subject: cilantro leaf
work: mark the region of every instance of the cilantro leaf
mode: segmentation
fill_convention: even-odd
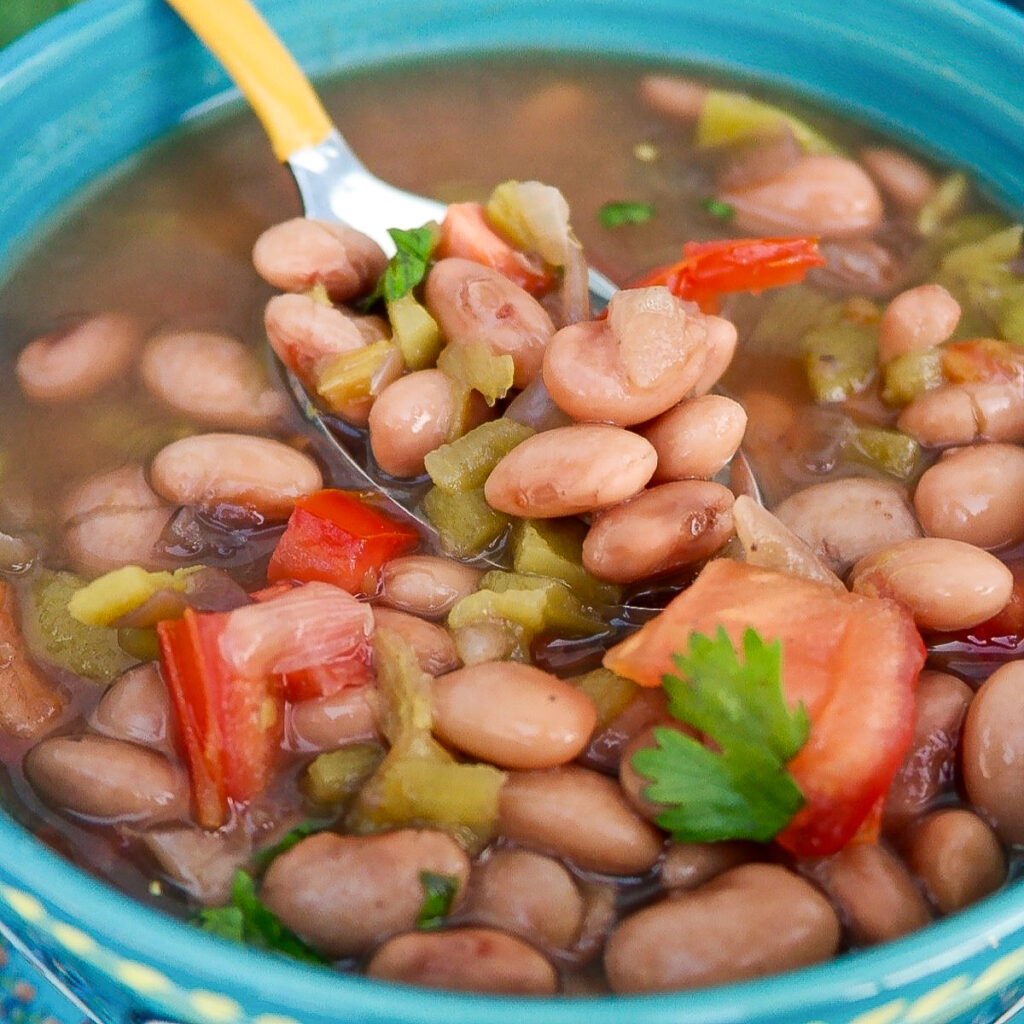
[[[610,229],[629,224],[639,224],[647,222],[654,217],[655,211],[654,205],[648,202],[630,201],[611,201],[603,205],[598,212],[598,219],[602,226]]]
[[[436,223],[431,222],[421,227],[409,230],[394,228],[387,230],[396,246],[396,251],[370,294],[363,300],[362,309],[369,309],[380,299],[395,301],[412,291],[424,279],[432,255],[440,237],[440,229]]]
[[[328,827],[327,821],[322,823],[310,820],[301,823],[287,832],[275,843],[257,850],[253,856],[252,861],[260,874],[265,871],[272,861],[296,845],[303,839]]]
[[[657,747],[638,752],[633,759],[633,767],[652,782],[644,791],[645,797],[667,807],[656,820],[679,841],[713,841],[736,838],[766,841],[778,833],[803,804],[803,796],[785,765],[806,743],[810,725],[803,705],[789,711],[781,688],[781,644],[766,644],[752,628],[743,633],[743,663],[722,627],[713,639],[700,634],[691,635],[689,654],[673,656],[680,676],[664,675],[663,680],[671,714],[710,742],[706,743],[675,729],[662,728],[655,731]]]
[[[701,201],[702,208],[712,216],[723,221],[731,221],[735,216],[735,209],[732,205],[713,196],[710,196]]]
[[[244,943],[244,918],[241,910],[233,905],[219,907],[211,907],[200,910],[196,918],[196,922],[202,930],[224,939],[238,943]]]
[[[458,888],[458,881],[455,877],[424,870],[420,872],[420,880],[423,887],[425,896],[416,920],[416,925],[419,930],[434,930],[443,926],[449,913]]]

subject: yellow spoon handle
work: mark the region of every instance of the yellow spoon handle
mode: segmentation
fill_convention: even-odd
[[[278,159],[285,163],[296,151],[322,142],[333,128],[333,124],[309,81],[275,33],[248,0],[167,0],[222,64],[243,93],[262,123]]]

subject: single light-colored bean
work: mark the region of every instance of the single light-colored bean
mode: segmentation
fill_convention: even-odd
[[[926,391],[918,396],[903,410],[897,421],[897,428],[911,435],[923,445],[937,447],[972,444],[977,441],[1010,442],[1024,442],[1024,388],[1018,380],[1006,381],[976,381],[945,385]]]
[[[886,299],[906,284],[908,276],[908,267],[904,256],[870,238],[859,237],[822,241],[819,246],[820,255],[827,261],[823,267],[815,268],[815,285],[825,291],[840,295]]]
[[[1024,537],[1024,450],[1014,445],[994,443],[977,445],[949,452],[922,475],[914,495],[915,510],[926,534],[966,542],[982,548],[995,549],[1018,544]]]
[[[806,866],[807,873],[818,882],[839,909],[850,936],[858,944],[871,945],[891,940],[915,931],[929,923],[931,917],[927,904],[903,862],[884,845],[876,843],[850,843],[834,855],[821,859]]]
[[[957,300],[940,284],[928,283],[904,291],[890,301],[879,321],[879,363],[884,366],[896,357],[914,351],[936,347],[951,337],[960,319],[961,307]]]
[[[128,564],[135,564],[147,569],[167,568],[168,560],[156,551],[156,545],[173,511],[149,486],[142,466],[130,464],[91,477],[74,488],[66,497],[60,506],[60,519],[64,529],[64,543],[75,569],[89,575],[97,575]]]
[[[166,499],[175,503],[214,507],[221,504],[249,507],[270,518],[286,518],[298,497],[314,493],[323,486],[323,479],[316,463],[309,456],[275,440],[243,434],[211,433],[184,438],[165,447],[153,459],[150,471],[153,488]]]
[[[516,388],[523,389],[539,375],[545,348],[555,329],[550,316],[530,294],[495,270],[466,259],[454,257],[438,261],[427,276],[424,295],[425,303],[449,343],[458,345],[484,342],[496,355],[510,355],[515,365],[514,383]]]
[[[122,315],[106,314],[89,318],[71,327],[39,338],[28,344],[19,355],[15,368],[15,375],[24,394],[31,399],[42,402],[63,402],[86,398],[124,376],[133,361],[140,342],[140,328],[133,319]]]
[[[1017,844],[1024,842],[1024,789],[1020,782],[1024,768],[1024,661],[1015,661],[1000,667],[982,685],[968,708],[961,741],[961,769],[964,786],[971,804],[985,818],[992,823],[1003,842]]]
[[[544,355],[543,381],[555,403],[577,421],[604,422],[625,426],[641,423],[670,409],[693,390],[704,370],[707,356],[707,317],[661,288],[620,290],[611,300],[607,321],[580,322],[560,329],[551,340]]]
[[[738,344],[738,334],[735,325],[730,321],[718,316],[706,315],[705,320],[706,331],[705,344],[705,360],[703,369],[692,387],[692,394],[698,397],[709,393],[730,366]]]
[[[673,842],[668,845],[662,864],[660,877],[663,888],[671,890],[690,890],[695,889],[726,871],[757,858],[760,851],[755,844],[738,841],[721,841],[717,842]]]
[[[965,716],[973,695],[971,688],[956,676],[943,672],[924,670],[920,675],[915,697],[917,709],[914,737],[891,784],[885,805],[884,824],[887,833],[899,835],[911,823],[930,808],[938,797],[952,786],[960,737]]]
[[[386,268],[387,256],[376,242],[357,230],[339,222],[331,222],[302,218],[295,218],[272,226],[261,234],[254,245],[252,258],[255,269],[268,283],[285,291],[303,292],[321,283],[335,302],[343,302],[357,297],[369,291]]]
[[[355,317],[306,295],[288,294],[275,296],[266,304],[264,323],[271,346],[285,365],[300,375],[306,375],[332,357],[358,350],[368,344],[369,340]]]
[[[212,831],[194,827],[172,825],[148,829],[139,836],[140,842],[152,855],[163,871],[185,892],[205,906],[217,906],[230,903],[232,883],[236,871],[245,866],[252,853],[252,844],[243,827],[225,828]]]
[[[617,783],[604,775],[572,764],[552,769],[510,773],[500,794],[499,833],[514,842],[563,857],[580,868],[615,875],[639,875],[650,869],[657,860],[662,848],[662,836],[630,807]]]
[[[573,760],[585,747],[596,724],[596,710],[590,698],[580,689],[532,665],[501,661],[471,665],[433,680],[434,730],[443,741],[459,750],[505,768],[528,769],[553,767]]]
[[[933,176],[921,163],[899,150],[886,147],[869,147],[861,150],[858,155],[861,162],[888,197],[899,206],[906,210],[916,210],[931,196],[936,184]]]
[[[1009,601],[1013,587],[1013,577],[1009,569],[994,556],[977,547],[958,541],[935,538],[917,538],[884,548],[864,558],[853,567],[850,574],[851,590],[870,596],[892,598],[909,608],[919,628],[940,631],[956,631],[974,626],[998,613]]]
[[[682,892],[626,917],[607,940],[604,961],[609,983],[615,993],[671,991],[758,977],[823,961],[835,953],[840,941],[840,924],[828,901],[814,886],[779,865],[752,864],[735,867],[691,892]]]
[[[929,897],[941,913],[948,914],[963,909],[997,890],[1006,878],[1006,858],[995,832],[979,817],[965,808],[947,808],[930,813],[912,832],[904,853],[910,869],[922,883]]]
[[[374,628],[391,630],[399,635],[412,649],[422,670],[433,676],[437,676],[457,668],[460,662],[452,636],[444,626],[426,620],[412,614],[385,607],[374,607]]]
[[[382,945],[369,961],[366,972],[369,977],[416,986],[502,995],[522,995],[535,996],[554,995],[559,988],[555,969],[540,952],[520,940],[499,931],[483,928],[455,928],[432,933],[412,932],[397,936]]]
[[[730,461],[742,441],[747,421],[746,413],[738,402],[724,396],[708,394],[684,401],[659,417],[641,431],[642,436],[651,442],[658,454],[658,464],[653,480],[657,482],[696,478],[711,478]]]
[[[377,716],[372,699],[374,688],[365,686],[345,687],[337,693],[290,704],[288,708],[285,735],[290,748],[307,752],[317,752],[333,750],[350,743],[375,739],[378,735]]]
[[[149,391],[167,406],[179,413],[208,425],[243,430],[266,430],[280,422],[288,406],[284,394],[270,387],[253,352],[236,338],[215,332],[183,331],[158,336],[145,343],[140,362],[140,374]]]
[[[392,559],[383,566],[380,576],[380,589],[378,600],[381,604],[428,619],[443,619],[459,599],[475,592],[482,574],[480,570],[449,558],[429,555],[410,555]]]
[[[481,395],[474,391],[465,399],[461,398],[454,382],[439,369],[426,369],[403,375],[384,388],[373,403],[368,417],[370,445],[377,463],[386,472],[397,477],[412,477],[424,473],[424,456],[449,440],[452,427],[460,411],[457,404],[463,400],[469,403],[464,419],[466,430],[476,426],[488,418],[488,409]]]
[[[719,189],[719,198],[735,209],[734,223],[737,228],[761,234],[807,234],[830,238],[870,235],[880,223],[884,212],[882,200],[873,182],[859,165],[846,158],[824,155],[806,155],[772,179],[741,188]]]
[[[470,922],[504,930],[546,950],[565,951],[572,947],[580,937],[587,905],[580,889],[567,869],[553,858],[527,850],[499,849],[493,851],[473,869],[466,901],[460,917]]]
[[[146,663],[128,670],[105,692],[89,719],[90,726],[98,732],[110,737],[170,751],[171,729],[171,707],[169,693],[155,663]]]
[[[414,927],[425,895],[419,874],[425,871],[452,877],[458,886],[454,905],[460,903],[470,868],[467,856],[450,836],[436,831],[405,828],[369,836],[344,836],[326,831],[307,838],[274,860],[267,871],[260,892],[261,900],[288,926],[318,950],[331,958],[364,954],[389,937]]]
[[[657,454],[652,445],[639,435],[615,426],[600,424],[576,424],[546,431],[528,438],[501,459],[486,481],[485,498],[493,508],[516,516],[534,518],[560,517],[590,512],[616,504],[640,492],[652,476],[657,464]]]
[[[688,121],[694,121],[699,117],[707,97],[708,88],[700,82],[683,77],[671,75],[650,74],[644,76],[640,84],[641,100],[658,113]]]
[[[92,820],[112,823],[149,824],[185,818],[188,813],[188,782],[184,771],[161,754],[136,744],[99,735],[84,734],[46,738],[29,751],[24,760],[25,775],[43,801],[56,809]]]
[[[713,481],[683,480],[658,485],[599,515],[589,529],[583,543],[583,564],[588,571],[602,579],[623,583],[635,582],[705,560],[724,545],[735,533],[731,513],[734,497],[729,489]]]
[[[878,549],[919,536],[921,532],[902,487],[894,483],[875,479],[854,477],[814,484],[788,497],[774,510],[778,519],[809,546],[833,572],[842,577],[854,563]]]

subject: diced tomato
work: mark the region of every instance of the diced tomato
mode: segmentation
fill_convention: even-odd
[[[790,238],[728,239],[705,242],[688,242],[683,247],[683,259],[676,263],[657,268],[636,283],[632,287],[664,286],[681,298],[696,302],[704,312],[715,313],[720,307],[720,296],[726,293],[748,291],[752,292],[801,282],[810,268],[824,265],[825,261],[819,250],[816,238],[799,236]]]
[[[283,678],[286,699],[293,703],[330,696],[345,688],[366,685],[373,681],[374,676],[370,660],[370,647],[367,643],[361,652],[317,666],[288,673]]]
[[[1024,351],[1019,345],[1000,340],[986,338],[957,342],[944,346],[942,350],[942,364],[944,376],[953,383],[961,383],[979,381],[1020,381],[1024,376]]]
[[[441,236],[436,252],[437,258],[462,257],[494,269],[532,294],[539,295],[550,290],[554,282],[553,276],[539,260],[533,259],[513,246],[493,228],[487,218],[484,206],[477,202],[449,204],[441,229]]]
[[[909,613],[895,602],[838,591],[821,584],[722,558],[708,564],[691,587],[672,601],[663,613],[605,655],[605,666],[644,685],[658,686],[663,675],[675,672],[672,655],[686,650],[692,632],[713,635],[721,625],[738,646],[745,628],[753,627],[765,641],[781,640],[783,692],[791,703],[803,702],[812,724],[808,741],[788,766],[807,801],[776,840],[798,856],[819,856],[834,852],[856,836],[887,789],[912,739],[915,714],[914,691],[926,651]]]
[[[222,655],[219,643],[232,613],[199,613],[187,608],[181,619],[160,621],[157,626],[163,672],[172,700],[191,783],[196,819],[204,828],[219,828],[227,819],[230,801],[245,802],[260,792],[269,782],[277,755],[283,722],[283,700],[279,681],[267,675],[248,679],[238,674]]]
[[[371,594],[375,592],[381,567],[389,560],[413,549],[419,542],[418,534],[412,527],[396,521],[352,492],[337,490],[323,490],[298,500],[282,536],[270,560],[267,577],[271,583],[290,580],[329,582],[351,593]]]

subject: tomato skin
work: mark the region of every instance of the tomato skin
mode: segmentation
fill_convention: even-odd
[[[268,566],[267,580],[272,583],[284,581],[319,581],[331,583],[351,593],[371,594],[375,592],[380,569],[386,561],[412,550],[420,540],[414,529],[391,518],[363,500],[354,492],[327,489],[298,500]]]
[[[838,850],[857,835],[886,791],[913,737],[916,681],[925,658],[925,647],[909,613],[895,602],[839,592],[821,584],[722,558],[707,565],[693,585],[673,600],[661,615],[605,654],[605,666],[646,686],[659,686],[663,675],[674,672],[672,653],[686,650],[691,632],[713,635],[720,625],[737,645],[745,629],[753,626],[765,641],[782,641],[782,689],[789,703],[803,702],[812,724],[807,744],[787,765],[807,801],[775,841],[800,857],[823,856]]]

